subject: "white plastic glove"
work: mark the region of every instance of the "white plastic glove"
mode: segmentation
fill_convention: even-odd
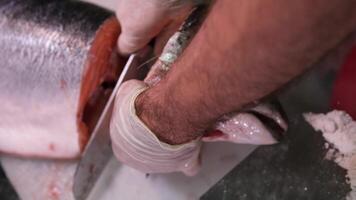
[[[203,0],[119,0],[117,5],[116,14],[121,26],[122,32],[119,38],[118,44],[119,52],[124,55],[135,52],[148,44],[150,40],[157,36],[156,45],[160,50],[168,39],[178,28],[190,12],[194,5]]]
[[[117,101],[115,102],[110,129],[114,154],[120,161],[134,168],[146,173],[166,173],[179,171],[190,176],[194,175],[199,171],[200,165],[200,161],[199,156],[201,147],[201,143],[200,139],[181,145],[170,145],[160,141],[145,125],[136,115],[135,104],[136,97],[145,90],[147,89],[147,85],[141,81],[133,80],[124,83],[120,88],[117,94]]]

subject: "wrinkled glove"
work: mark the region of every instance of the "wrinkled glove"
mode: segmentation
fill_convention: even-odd
[[[195,175],[198,171],[200,167],[199,155],[201,147],[201,143],[200,139],[195,140],[183,145],[171,145],[160,141],[152,131],[137,117],[135,107],[135,101],[137,96],[149,87],[141,81],[133,80],[124,83],[119,89],[114,107],[110,129],[114,154],[120,161],[134,168],[146,173],[166,173],[178,171],[182,172],[187,175]]]

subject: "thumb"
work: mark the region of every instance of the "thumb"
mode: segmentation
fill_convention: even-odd
[[[138,35],[137,37],[136,34],[129,32],[124,32],[119,36],[118,43],[118,50],[120,54],[125,56],[137,51],[142,48],[146,45],[148,44],[152,37],[142,36]]]
[[[133,0],[131,1],[124,1],[128,4],[119,3],[119,7],[116,12],[117,17],[120,22],[121,28],[122,31],[118,41],[118,49],[120,54],[126,55],[137,51],[148,44],[152,38],[159,34],[170,21],[170,15],[166,8],[162,8],[159,4],[151,4],[144,1],[138,4],[137,0]]]
[[[155,20],[155,18],[150,19],[152,20],[146,20],[142,22],[138,23],[140,24],[134,23],[128,25],[124,23],[122,25],[122,32],[120,36],[119,35],[118,45],[118,49],[120,54],[125,55],[135,52],[147,45],[151,40],[153,38],[160,33],[169,22],[170,21],[164,20]]]

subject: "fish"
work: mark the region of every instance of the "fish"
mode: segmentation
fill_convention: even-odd
[[[0,152],[6,154],[29,158],[72,159],[79,158],[87,142],[99,116],[125,63],[125,59],[120,57],[116,52],[116,44],[120,31],[119,23],[112,12],[94,5],[74,0],[25,0],[0,0],[0,126]]]

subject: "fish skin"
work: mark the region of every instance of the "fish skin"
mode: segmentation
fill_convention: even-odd
[[[86,102],[81,102],[83,78],[86,74],[88,59],[93,59],[90,54],[91,48],[97,32],[101,25],[112,16],[111,12],[96,6],[77,1],[67,0],[60,1],[54,0],[0,0],[0,7],[0,107],[0,152],[27,157],[38,157],[70,159],[79,157],[85,142],[89,136],[87,130],[82,129],[80,122],[82,105]]]

